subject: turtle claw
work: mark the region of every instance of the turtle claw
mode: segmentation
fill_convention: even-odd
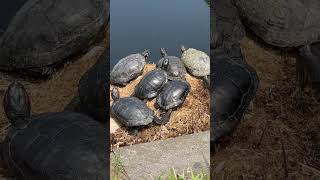
[[[138,128],[129,128],[128,131],[129,135],[136,136],[137,135],[139,131]]]
[[[54,71],[54,69],[50,67],[43,67],[42,71],[42,75],[51,75]]]
[[[168,112],[167,112],[162,116],[160,117],[162,118],[159,118],[155,116],[154,121],[155,123],[159,125],[163,125],[169,122],[171,116],[172,110],[171,108]]]

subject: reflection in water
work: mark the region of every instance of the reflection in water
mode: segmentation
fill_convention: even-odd
[[[160,57],[160,48],[162,47],[166,48],[169,55],[181,56],[180,44],[198,49],[203,51],[209,53],[210,29],[209,25],[210,21],[209,8],[205,1],[199,0],[164,0],[160,1],[140,0],[111,0],[110,10],[111,16],[110,24],[111,68],[115,65],[118,60],[132,53],[141,52],[145,49],[150,49],[151,51],[150,62],[156,62]]]

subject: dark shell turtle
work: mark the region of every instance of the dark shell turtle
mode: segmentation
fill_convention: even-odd
[[[110,179],[104,171],[107,165],[105,137],[107,132],[102,125],[87,116],[73,112],[59,112],[45,113],[31,116],[31,110],[30,101],[27,92],[21,84],[14,82],[9,86],[4,98],[4,107],[6,114],[10,121],[12,126],[6,138],[1,147],[1,152],[3,161],[9,169],[9,171],[19,179],[30,179],[34,180],[53,179],[69,180],[80,179],[90,180],[93,179]]]
[[[186,70],[184,65],[183,63],[178,57],[174,56],[169,56],[164,48],[161,48],[160,50],[162,57],[158,62],[156,66],[158,68],[160,68],[166,71],[167,71],[168,77],[169,80],[178,79],[185,79]],[[167,59],[168,59],[169,63],[165,65],[164,64],[164,60]]]
[[[121,59],[119,61],[113,68],[110,74],[110,83],[114,85],[119,85],[123,86],[130,82],[132,80],[133,80],[142,74],[144,67],[146,63],[146,60],[150,53],[150,50],[146,50],[141,53],[132,54]]]
[[[181,48],[182,56],[181,54],[181,59],[189,73],[197,77],[204,77],[210,75],[210,58],[206,53],[196,49],[192,48],[185,48],[182,44]]]
[[[248,65],[242,57],[231,57],[226,53],[217,54],[212,52],[213,59],[212,72],[214,73],[212,81],[211,98],[211,142],[216,143],[222,138],[231,134],[239,123],[245,111],[254,97],[258,88],[259,80],[256,73],[252,67]]]
[[[148,107],[147,107],[146,103],[142,101],[136,97],[128,97],[120,98],[119,91],[117,88],[113,88],[111,94],[114,101],[111,107],[111,115],[122,124],[126,127],[128,127],[131,131],[132,129],[134,134],[138,131],[136,131],[139,127],[148,125],[153,122],[157,123],[160,122],[160,121],[153,111]]]
[[[212,18],[211,25],[213,30],[211,46],[214,48],[221,47],[231,51],[233,45],[239,43],[244,36],[245,30],[243,24],[258,36],[265,42],[275,47],[296,48],[304,48],[300,50],[300,58],[296,64],[297,68],[297,80],[305,82],[299,82],[303,87],[306,84],[305,79],[310,79],[308,85],[320,81],[320,77],[318,76],[320,69],[312,67],[316,64],[303,52],[309,48],[303,46],[313,46],[320,41],[320,1],[314,0],[305,0],[307,1],[295,0],[290,1],[284,0],[273,0],[269,1],[259,0],[241,0],[237,1],[229,0],[216,0],[211,8]]]
[[[107,105],[109,104],[107,93],[108,95],[109,81],[107,75],[108,71],[109,53],[109,49],[106,49],[96,62],[96,64],[91,67],[81,78],[78,85],[78,92],[68,105],[65,107],[65,111],[73,111],[85,114],[100,122],[106,123],[109,119],[109,113]]]
[[[151,71],[150,71],[144,75],[144,76],[139,83],[135,86],[134,95],[140,99],[144,100],[147,99],[151,99],[155,97],[159,94],[160,91],[168,80],[167,77],[167,73],[163,70],[159,69],[155,69]]]
[[[161,118],[161,123],[163,124],[167,123],[170,119],[171,114],[173,110],[182,105],[190,91],[191,87],[187,81],[183,80],[175,79],[177,80],[168,81],[170,82],[166,83],[159,95],[157,97],[155,106],[163,111],[167,111],[166,112]]]
[[[54,67],[64,62],[68,58],[89,48],[89,46],[102,36],[109,22],[109,5],[108,1],[102,0],[71,0],[59,1],[55,0],[51,1],[37,1],[27,0],[11,19],[8,26],[0,38],[0,69],[8,71],[25,71],[31,73],[39,73],[49,75],[54,72]]]

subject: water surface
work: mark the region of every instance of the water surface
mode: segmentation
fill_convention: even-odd
[[[208,4],[203,0],[118,0],[111,0],[110,9],[110,51],[111,61],[110,66],[111,68],[116,64],[118,60],[132,53],[141,52],[145,49],[150,49],[151,53],[150,62],[157,62],[160,57],[160,48],[162,47],[166,48],[169,55],[181,56],[180,47],[181,44],[201,50],[209,54],[210,44],[210,17]]]

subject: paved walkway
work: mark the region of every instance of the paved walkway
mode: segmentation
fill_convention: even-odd
[[[192,168],[193,171],[202,170],[209,170],[210,154],[210,135],[209,131],[204,132],[172,138],[164,140],[160,140],[148,143],[144,143],[126,147],[120,148],[115,150],[115,153],[119,156],[128,175],[132,180],[145,179],[152,179],[152,177],[159,177],[162,171],[165,175],[170,168],[174,168],[178,174],[180,173],[188,168]],[[111,159],[113,156],[111,154]]]

